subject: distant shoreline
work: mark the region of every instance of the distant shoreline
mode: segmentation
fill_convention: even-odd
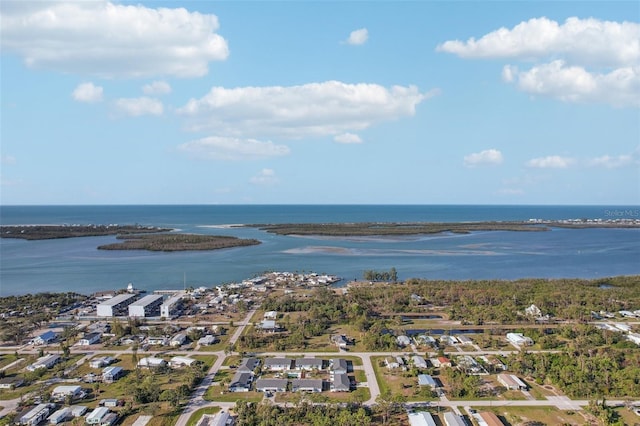
[[[373,236],[435,234],[448,232],[465,234],[477,231],[504,231],[527,232],[541,232],[548,231],[552,228],[587,229],[585,228],[619,228],[623,229],[640,228],[640,219],[585,220],[579,219],[553,220],[532,219],[528,221],[497,221],[475,222],[453,222],[449,223],[439,222],[387,223],[372,222],[368,223],[324,223],[270,224],[249,224],[244,226],[259,229],[280,235],[319,236],[342,236],[346,237],[363,236]]]

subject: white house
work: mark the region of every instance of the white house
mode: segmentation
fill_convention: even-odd
[[[247,392],[250,390],[251,384],[253,380],[253,374],[251,373],[236,372],[231,381],[229,385],[229,392]]]
[[[107,356],[103,356],[105,357],[100,357],[92,359],[89,363],[90,367],[93,368],[101,368],[110,364],[114,362],[115,360],[114,358]]]
[[[411,341],[408,336],[404,335],[399,335],[401,336],[397,336],[396,340],[398,345],[399,346],[403,347],[408,346],[411,344]]]
[[[497,374],[497,380],[504,386],[510,390],[527,390],[528,386],[521,380],[517,376],[509,374]]]
[[[291,381],[292,385],[291,390],[294,392],[300,391],[309,392],[322,392],[323,388],[323,381],[320,379],[295,379]]]
[[[122,367],[116,366],[110,366],[103,369],[102,378],[105,383],[112,383],[116,381],[120,378],[124,376],[125,372]]]
[[[417,355],[415,355],[412,357],[412,361],[415,367],[417,368],[424,369],[428,368],[426,360],[421,356]]]
[[[519,347],[522,346],[528,346],[533,345],[533,340],[530,338],[525,336],[521,333],[515,333],[511,332],[513,333],[507,333],[506,337],[508,341],[514,345]]]
[[[288,358],[267,358],[264,360],[263,367],[266,369],[274,371],[283,371],[290,370],[295,360]]]
[[[429,412],[420,411],[418,412],[412,412],[408,414],[410,426],[437,426],[432,416]]]
[[[206,346],[214,344],[218,341],[218,339],[215,335],[208,334],[208,335],[201,337],[198,341],[198,345]]]
[[[424,374],[420,374],[419,376],[418,374],[418,385],[421,386],[428,386],[435,389],[438,386],[436,382],[431,375]]]
[[[140,359],[138,362],[138,367],[143,368],[155,368],[162,367],[167,365],[167,363],[164,359],[155,357],[147,357]]]
[[[331,376],[330,390],[333,392],[349,392],[351,387],[351,383],[349,378],[346,373],[339,373],[333,374]]]
[[[65,399],[66,397],[71,396],[72,399],[82,398],[85,394],[81,386],[77,385],[71,385],[67,386],[58,386],[53,389],[51,396],[53,400],[61,401]]]
[[[50,368],[60,361],[60,356],[56,354],[50,354],[39,358],[33,363],[26,367],[28,371],[34,371],[41,368],[46,368],[46,369]]]
[[[38,404],[26,413],[19,419],[18,423],[24,425],[34,426],[38,424],[44,420],[49,414],[51,412],[52,404]]]
[[[92,332],[94,333],[89,333],[84,335],[84,337],[80,339],[77,343],[77,345],[82,346],[86,346],[91,345],[100,341],[101,335],[101,333],[97,332]]]
[[[309,371],[314,370],[321,370],[323,367],[323,363],[321,359],[315,358],[300,358],[295,360],[295,369],[300,371],[305,370]]]
[[[67,407],[58,410],[51,414],[47,419],[50,424],[58,424],[67,420],[71,418],[72,417],[71,410]]]
[[[278,312],[276,311],[268,311],[267,313],[266,311],[263,318],[269,320],[276,320],[277,318]]]
[[[190,366],[198,360],[192,358],[181,356],[174,356],[174,357],[170,359],[169,364],[171,367],[176,368],[184,366]]]
[[[101,424],[104,419],[110,412],[109,408],[105,407],[96,407],[92,412],[88,414],[85,418],[87,424]]]
[[[256,390],[262,392],[285,392],[287,388],[288,383],[288,379],[265,379],[261,378],[256,381]]]
[[[178,333],[172,338],[170,342],[170,346],[174,347],[178,347],[182,345],[186,342],[186,335],[182,333]]]

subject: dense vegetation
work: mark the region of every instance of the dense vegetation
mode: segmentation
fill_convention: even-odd
[[[487,222],[457,222],[453,223],[431,222],[397,223],[370,222],[362,223],[309,223],[287,224],[254,224],[245,226],[259,228],[266,231],[282,235],[318,235],[342,237],[347,236],[399,236],[441,233],[447,232],[454,233],[468,233],[476,231],[548,231],[551,227],[578,228],[606,227],[613,228],[636,228],[640,226],[637,222],[629,221],[594,222],[580,221],[571,222],[563,221],[541,221],[533,223],[526,221],[489,221]]]
[[[72,308],[81,302],[87,299],[87,296],[71,292],[65,293],[43,293],[4,297],[0,298],[0,340],[19,344],[21,340],[27,337],[32,330],[40,327],[48,321],[60,314]]]
[[[364,426],[374,424],[374,415],[369,409],[358,405],[341,406],[334,404],[320,406],[305,402],[286,407],[275,405],[268,402],[254,403],[238,401],[234,410],[237,414],[236,425],[241,426],[295,426],[300,425],[323,426],[345,426],[360,425]]]
[[[119,235],[117,239],[123,239],[124,242],[110,244],[99,246],[98,249],[109,250],[138,250],[161,251],[213,250],[235,247],[255,245],[260,244],[260,241],[253,239],[242,239],[230,236],[220,236],[189,234],[154,234],[152,235]]]
[[[147,227],[139,225],[36,225],[18,226],[0,226],[0,237],[5,238],[16,238],[30,240],[35,240],[65,238],[92,236],[120,235],[129,234],[153,233],[164,231],[170,231],[170,229],[151,227]]]
[[[394,235],[401,236],[406,235],[429,234],[448,232],[455,233],[468,233],[474,231],[545,231],[549,229],[545,226],[530,224],[526,222],[481,222],[459,223],[429,223],[424,222],[420,223],[312,223],[290,224],[263,224],[245,225],[251,227],[256,227],[269,232],[284,235],[314,235],[337,236],[377,236]]]
[[[532,353],[522,352],[512,355],[508,362],[510,370],[532,378],[540,384],[549,382],[558,386],[571,397],[580,398],[597,398],[603,395],[620,397],[640,395],[640,351],[636,345],[624,339],[621,334],[606,330],[602,330],[590,325],[581,325],[563,327],[557,331],[560,337],[566,339],[566,347],[564,351],[551,353]]]

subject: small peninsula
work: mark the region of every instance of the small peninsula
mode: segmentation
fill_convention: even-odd
[[[171,231],[172,229],[138,225],[98,225],[91,224],[87,225],[14,225],[0,226],[0,238],[13,238],[31,240],[37,240],[80,237],[137,234],[141,234],[163,232]]]
[[[250,239],[242,239],[230,236],[224,236],[170,233],[173,229],[136,225],[18,225],[14,226],[0,226],[0,237],[5,238],[12,238],[30,240],[38,240],[117,235],[121,242],[98,246],[100,250],[124,250],[175,251],[216,250],[220,249],[255,245],[260,244],[260,240]]]
[[[98,249],[105,250],[136,250],[159,251],[181,251],[214,250],[237,247],[256,245],[260,244],[260,241],[253,239],[242,239],[230,236],[199,235],[195,234],[171,234],[120,235],[116,238],[124,240],[123,242],[103,245],[99,246]]]

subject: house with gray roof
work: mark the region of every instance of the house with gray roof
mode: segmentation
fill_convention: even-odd
[[[291,369],[294,364],[294,360],[289,358],[268,358],[264,360],[263,367],[266,369],[274,371],[286,371]]]
[[[305,370],[309,371],[314,370],[321,370],[323,367],[323,363],[322,359],[314,358],[300,358],[295,360],[295,370]]]
[[[332,380],[330,386],[330,390],[333,392],[349,392],[351,388],[351,383],[349,378],[346,373],[336,374],[332,375]]]
[[[250,388],[253,381],[253,374],[251,373],[236,372],[231,381],[229,385],[229,392],[249,392]]]
[[[284,392],[287,390],[288,380],[286,379],[271,379],[261,378],[256,380],[256,390],[262,392]]]
[[[332,374],[346,374],[348,371],[348,364],[346,360],[341,358],[337,358],[339,359],[331,359],[330,362],[331,367],[330,368]]]
[[[305,392],[322,392],[323,388],[323,380],[319,379],[293,379],[292,382],[292,392],[304,391]]]
[[[240,365],[238,366],[237,371],[240,372],[253,373],[255,370],[260,364],[260,360],[256,358],[243,358],[241,361]]]

